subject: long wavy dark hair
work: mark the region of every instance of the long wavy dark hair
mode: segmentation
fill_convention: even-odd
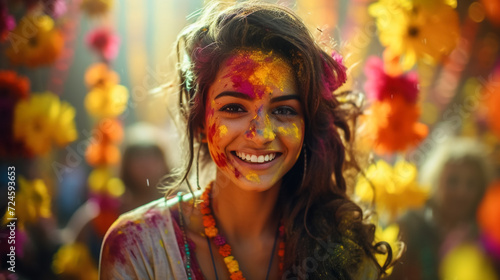
[[[205,8],[197,21],[186,28],[178,38],[177,51],[179,61],[180,95],[179,102],[181,115],[187,123],[187,137],[189,145],[189,153],[187,165],[179,180],[178,184],[187,180],[199,147],[205,156],[209,154],[207,144],[198,141],[205,114],[205,103],[209,88],[223,62],[238,49],[252,49],[276,52],[288,60],[294,70],[305,118],[305,147],[296,163],[283,179],[278,202],[285,220],[286,253],[284,270],[287,276],[312,279],[352,279],[358,275],[362,263],[371,267],[378,277],[382,276],[392,261],[391,247],[385,242],[374,244],[375,225],[367,223],[361,208],[347,197],[344,170],[358,166],[350,152],[353,139],[349,123],[355,120],[360,111],[344,103],[333,93],[336,82],[344,78],[343,66],[320,48],[300,18],[287,8],[276,5],[252,1],[228,5],[213,3]],[[387,260],[383,266],[379,265],[374,256],[378,253],[387,253]]]

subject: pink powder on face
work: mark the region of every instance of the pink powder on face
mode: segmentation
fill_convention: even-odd
[[[264,94],[272,92],[274,87],[284,91],[285,85],[287,81],[284,77],[291,77],[292,68],[286,61],[270,52],[266,53],[259,51],[240,51],[226,61],[226,67],[230,67],[230,72],[223,77],[230,78],[236,91],[238,91],[248,95],[252,99],[256,98],[261,99]]]

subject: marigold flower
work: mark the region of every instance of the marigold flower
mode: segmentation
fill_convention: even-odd
[[[85,154],[85,157],[88,163],[93,166],[108,165],[112,165],[116,164],[120,161],[121,157],[120,152],[118,147],[112,143],[105,141],[100,141],[102,142],[97,142],[90,145],[88,147]]]
[[[35,223],[41,218],[48,218],[52,216],[51,207],[51,197],[46,186],[44,181],[40,179],[28,180],[22,176],[18,176],[18,191],[16,194],[16,207],[15,216],[18,220],[19,226],[20,229],[24,229],[25,225]],[[4,224],[8,222],[7,218],[14,218],[8,210],[5,214],[3,221]]]
[[[0,140],[0,156],[15,156],[20,154],[23,155],[27,153],[22,143],[14,140],[13,133],[13,121],[15,104],[21,99],[27,99],[29,91],[30,83],[27,78],[19,76],[13,71],[0,71],[0,131],[3,131],[3,136]]]
[[[14,113],[14,122],[13,126],[14,132],[14,138],[23,141],[28,149],[35,154],[39,155],[46,154],[51,150],[52,144],[60,146],[64,146],[73,141],[77,138],[77,133],[74,122],[75,110],[72,106],[65,102],[61,102],[58,96],[50,92],[46,92],[41,94],[33,94],[29,100],[22,100],[16,105]]]
[[[230,274],[230,279],[233,280],[244,280],[245,278],[244,279],[243,275],[241,271],[237,271],[235,272]]]
[[[107,64],[103,63],[93,63],[87,70],[85,74],[85,83],[89,88],[100,87],[112,86],[117,84],[120,82],[119,75],[115,71],[111,70]]]
[[[458,41],[460,32],[458,15],[450,3],[455,1],[440,0],[436,1],[420,0],[412,0],[408,1],[396,0],[380,0],[369,7],[370,14],[375,17],[381,44],[388,48],[391,53],[402,58],[401,62],[404,69],[409,69],[415,64],[417,60],[424,60],[431,63],[439,62],[454,49]]]
[[[215,220],[213,216],[211,215],[204,215],[203,218],[203,225],[206,227],[212,227],[216,225]]]
[[[404,151],[409,148],[415,146],[423,140],[428,135],[428,129],[426,125],[417,122],[420,115],[420,110],[417,104],[412,104],[406,101],[405,98],[399,95],[395,95],[391,98],[385,99],[382,101],[374,102],[366,113],[360,120],[366,124],[366,134],[373,142],[374,151],[380,154],[387,153],[392,153],[398,151]]]
[[[422,206],[429,197],[429,188],[420,186],[417,182],[417,169],[415,165],[404,161],[397,162],[394,167],[382,160],[380,160],[369,166],[366,172],[366,177],[359,178],[355,188],[355,193],[362,201],[371,202],[375,191],[375,198],[377,209],[379,213],[389,213],[393,219],[400,213],[410,208],[417,208]],[[373,184],[375,190],[371,189]]]
[[[209,228],[205,228],[205,234],[209,237],[211,238],[216,236],[218,233],[218,229],[214,227],[207,227]]]
[[[375,238],[376,242],[383,241],[387,242],[391,246],[392,252],[392,256],[398,256],[402,248],[404,247],[399,240],[399,226],[396,224],[392,224],[383,229],[381,226],[377,226],[375,234]],[[381,254],[377,253],[375,256],[379,265],[383,266],[387,258],[387,254]],[[393,267],[390,267],[386,272],[388,276],[392,273]]]
[[[28,15],[21,19],[19,23],[10,35],[11,46],[6,50],[6,54],[12,63],[18,65],[24,65],[30,67],[36,67],[51,64],[57,59],[62,51],[64,44],[64,38],[60,31],[54,28],[54,22],[49,16],[45,15],[36,16]],[[25,31],[30,29],[30,33]]]
[[[225,262],[228,269],[230,273],[233,273],[239,271],[239,265],[237,261],[236,260],[235,261],[233,256],[228,256],[224,258],[224,262]]]
[[[98,118],[113,117],[117,116],[124,112],[126,108],[129,96],[127,88],[121,85],[112,85],[114,86],[97,87],[93,88],[87,95],[85,99],[85,106],[90,115]]]
[[[498,223],[498,218],[500,214],[500,181],[496,181],[491,184],[487,189],[485,194],[479,206],[477,213],[477,220],[480,227],[482,231],[490,240],[494,244],[496,248],[500,248],[500,223]]]
[[[226,244],[223,245],[219,247],[219,252],[223,257],[227,257],[231,255],[231,249],[230,245]]]
[[[86,245],[79,243],[74,243],[72,244],[67,244],[59,248],[59,249],[55,255],[52,264],[53,270],[56,274],[66,278],[74,278],[84,280],[98,279],[98,271],[96,266]]]
[[[484,98],[482,102],[483,108],[486,109],[486,120],[489,127],[494,134],[498,137],[500,137],[500,110],[498,110],[498,104],[500,104],[500,91],[499,87],[500,79],[500,68],[495,71],[492,80],[483,88],[483,94]]]

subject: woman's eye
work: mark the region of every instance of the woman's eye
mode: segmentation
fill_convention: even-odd
[[[219,109],[219,111],[224,112],[233,113],[237,113],[246,112],[246,111],[243,106],[242,106],[238,104],[227,104]]]
[[[273,114],[280,115],[290,116],[294,116],[298,114],[297,111],[292,108],[287,106],[282,106],[284,107],[279,107],[273,110]]]

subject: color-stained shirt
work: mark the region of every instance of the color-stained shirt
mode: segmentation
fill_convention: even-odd
[[[161,198],[122,215],[115,221],[106,234],[101,251],[99,274],[101,280],[114,279],[187,279],[187,274],[185,268],[185,252],[180,250],[183,246],[182,232],[177,222],[178,213],[172,213],[169,208],[172,204],[178,202]],[[199,280],[203,278],[194,257],[194,265],[192,279]],[[194,243],[189,242],[194,253]]]

